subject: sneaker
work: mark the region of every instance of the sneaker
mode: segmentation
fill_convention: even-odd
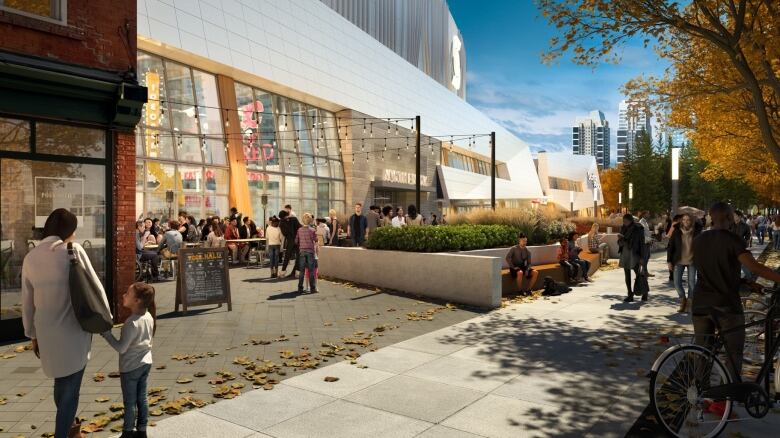
[[[624,297],[623,302],[629,303],[627,302],[632,302],[634,301],[633,296],[629,296],[625,298]]]
[[[306,292],[303,288],[298,288],[297,291],[300,294],[302,294]]]
[[[310,291],[311,294],[315,294],[319,292],[318,291],[316,288],[312,288]]]

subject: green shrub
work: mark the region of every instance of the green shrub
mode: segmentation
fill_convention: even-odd
[[[394,228],[396,227],[382,227],[372,231],[366,244],[369,249],[392,250],[416,252],[431,252],[462,251],[511,246],[516,244],[518,233],[523,232],[529,235],[529,244],[544,244],[548,243],[547,233],[532,235],[527,230],[507,225],[464,225],[429,226]],[[532,236],[545,237],[539,240]]]

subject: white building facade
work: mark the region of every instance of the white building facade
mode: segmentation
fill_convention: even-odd
[[[545,196],[544,200],[548,205],[552,203],[558,210],[575,212],[584,211],[590,215],[594,214],[593,209],[595,200],[596,205],[602,205],[604,201],[601,186],[598,167],[595,157],[586,155],[571,155],[567,153],[551,153],[542,151],[537,154],[537,168],[540,180]]]
[[[490,198],[490,173],[483,160],[444,160],[443,148],[450,143],[478,156],[490,157],[489,132],[496,132],[496,158],[502,165],[496,190],[500,206],[526,206],[544,194],[527,145],[465,101],[465,45],[444,0],[414,1],[345,2],[304,0],[138,0],[139,79],[159,95],[160,108],[147,109],[139,132],[137,200],[137,215],[162,215],[171,209],[220,216],[232,205],[253,216],[270,215],[289,202],[295,209],[322,215],[332,208],[345,213],[354,202],[407,206],[415,190],[408,175],[415,175],[414,116],[421,116],[422,213],[457,209],[459,205],[486,205]],[[394,26],[377,26],[376,20],[396,20]],[[359,22],[367,14],[374,19]]]

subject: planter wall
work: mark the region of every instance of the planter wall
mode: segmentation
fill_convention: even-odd
[[[319,271],[320,275],[354,282],[389,288],[428,297],[486,308],[495,308],[500,306],[501,292],[501,265],[503,257],[471,255],[460,253],[422,253],[331,247],[320,248],[319,263]]]

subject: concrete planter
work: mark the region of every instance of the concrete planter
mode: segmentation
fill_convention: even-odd
[[[421,253],[334,247],[327,246],[320,249],[319,262],[319,273],[323,276],[388,288],[428,297],[485,308],[496,308],[500,306],[501,294],[501,265],[503,257],[473,255],[460,253]]]
[[[557,243],[549,245],[527,246],[531,255],[532,263],[536,265],[545,264],[557,263],[557,253],[559,245],[560,244]],[[503,248],[495,248],[460,252],[457,254],[480,256],[496,257],[500,259],[502,269],[507,268],[505,258],[510,248],[508,246]]]

